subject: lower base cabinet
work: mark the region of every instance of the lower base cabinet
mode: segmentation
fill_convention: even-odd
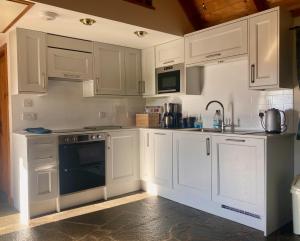
[[[293,156],[292,152],[293,140],[293,135],[256,135],[250,135],[211,134],[196,132],[147,129],[142,129],[140,133],[141,153],[141,177],[144,190],[151,192],[155,191],[158,195],[172,200],[254,228],[263,231],[266,236],[292,220],[290,185],[293,178]]]
[[[107,142],[107,150],[106,157],[107,155],[106,176],[106,183],[108,191],[108,197],[116,195],[120,195],[128,192],[136,190],[135,185],[137,182],[139,190],[139,134],[138,130],[134,129],[132,130],[113,131],[108,133]]]
[[[211,137],[209,135],[205,135],[192,133],[182,133],[176,132],[173,136],[173,159],[174,189],[186,193],[190,193],[197,197],[202,198],[211,199],[211,149],[210,141]]]

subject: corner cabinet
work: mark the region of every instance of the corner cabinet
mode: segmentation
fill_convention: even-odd
[[[291,87],[291,75],[292,71],[291,66],[291,43],[289,27],[290,27],[290,18],[289,13],[286,13],[283,9],[275,8],[277,9],[267,12],[258,14],[250,17],[249,22],[250,41],[249,62],[249,83],[250,89],[267,89],[286,88]]]
[[[213,136],[212,141],[212,181],[212,200],[220,204],[224,208],[230,210],[247,213],[251,216],[261,219],[264,214],[265,196],[265,143],[263,139],[245,138],[225,136]]]
[[[140,174],[141,180],[146,181],[152,181],[153,179],[154,169],[154,165],[153,158],[154,160],[153,151],[153,135],[151,130],[149,129],[141,129],[140,132]]]
[[[205,135],[197,133],[189,133],[175,132],[173,135],[173,159],[174,189],[184,193],[192,194],[196,198],[203,198],[211,200],[211,138],[209,135]]]
[[[9,36],[10,45],[11,67],[12,89],[13,94],[35,93],[39,94],[47,92],[47,73],[46,69],[47,65],[46,56],[47,56],[46,51],[46,34],[42,32],[35,31],[17,28],[17,29],[11,32]]]

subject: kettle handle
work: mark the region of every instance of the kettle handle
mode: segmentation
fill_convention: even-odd
[[[281,110],[279,110],[283,115],[284,119],[283,117],[283,124],[281,124],[281,128],[282,126],[283,128],[282,132],[286,132],[288,128],[287,125],[287,120],[285,112]]]

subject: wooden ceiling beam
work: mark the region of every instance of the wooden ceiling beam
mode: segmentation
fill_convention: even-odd
[[[254,3],[258,12],[263,11],[269,9],[269,5],[267,1],[268,0],[253,0]]]
[[[297,17],[300,16],[300,8],[292,10],[291,11],[293,17]]]
[[[207,23],[201,15],[197,7],[195,0],[178,0],[188,18],[190,22],[193,26],[195,30],[203,29],[207,24]]]

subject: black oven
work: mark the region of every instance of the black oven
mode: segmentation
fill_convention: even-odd
[[[106,147],[105,140],[105,134],[101,133],[92,134],[59,136],[59,166],[60,188],[60,194],[63,195],[101,186],[105,186],[105,151]]]
[[[176,65],[169,66],[158,68],[156,70],[156,78],[157,92],[158,94],[173,93],[183,92],[184,66],[184,64],[178,64]]]

